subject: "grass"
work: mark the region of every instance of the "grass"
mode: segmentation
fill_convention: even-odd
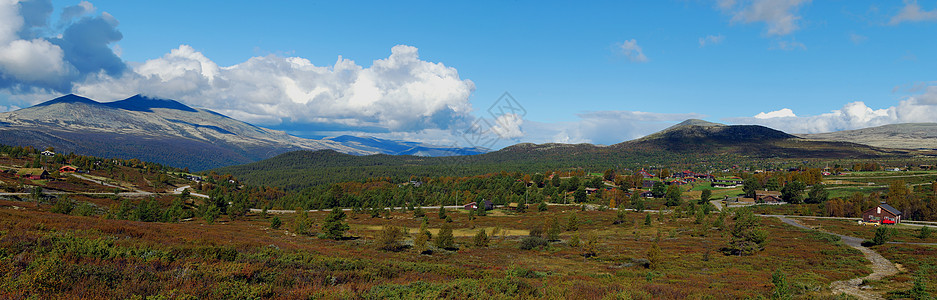
[[[770,237],[767,248],[753,256],[723,256],[718,250],[727,240],[726,232],[694,223],[694,219],[652,215],[652,226],[643,226],[645,214],[626,213],[624,225],[612,225],[616,211],[581,211],[576,207],[551,206],[548,211],[478,217],[470,221],[467,214],[449,212],[458,250],[421,255],[411,249],[400,252],[379,251],[371,238],[382,226],[393,225],[415,230],[423,222],[406,211],[395,211],[387,218],[375,218],[362,214],[349,214],[351,240],[335,241],[288,234],[293,214],[279,214],[285,225],[277,230],[269,228],[270,220],[254,214],[233,222],[224,218],[211,225],[198,220],[176,224],[146,223],[52,214],[25,204],[26,209],[12,209],[17,202],[0,202],[0,275],[0,298],[130,298],[140,296],[215,298],[288,298],[305,297],[338,298],[508,298],[580,298],[593,299],[626,297],[646,299],[688,298],[754,298],[771,293],[770,274],[778,269],[786,271],[801,297],[816,297],[830,281],[855,277],[869,272],[860,252],[770,219],[761,220]],[[539,250],[520,250],[517,243],[532,227],[541,226],[556,217],[564,226],[573,214],[580,220],[579,231],[562,231],[559,241]],[[647,258],[647,250],[659,237],[664,263],[653,271],[631,262]],[[498,226],[509,233],[492,239],[489,247],[473,247],[472,236],[480,229],[491,230]],[[575,237],[584,242],[594,235],[596,257],[584,258],[581,249],[566,244]],[[429,227],[436,230],[444,223],[428,210]],[[314,212],[309,214],[317,231],[326,213]],[[711,224],[715,217],[711,215],[705,222]]]
[[[866,226],[858,225],[856,221],[831,219],[818,219],[800,218],[799,220],[804,224],[808,226],[817,227],[823,230],[835,233],[857,237],[870,240],[875,236],[876,226]],[[927,239],[919,239],[917,235],[921,227],[917,226],[903,225],[888,225],[888,227],[893,231],[889,241],[898,242],[921,243],[937,243],[937,229],[932,230],[933,234]]]

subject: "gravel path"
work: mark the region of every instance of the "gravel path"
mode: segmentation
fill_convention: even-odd
[[[829,233],[840,237],[845,244],[854,248],[862,252],[868,260],[872,263],[871,268],[873,272],[869,275],[865,277],[851,279],[847,280],[832,282],[830,286],[831,292],[835,295],[844,293],[863,300],[870,299],[884,299],[882,296],[872,291],[863,289],[861,285],[866,280],[879,280],[885,277],[897,274],[898,270],[893,263],[873,250],[861,245],[863,240],[860,238],[832,233]],[[781,217],[777,217],[783,222],[803,229],[814,230],[797,221],[789,218]]]

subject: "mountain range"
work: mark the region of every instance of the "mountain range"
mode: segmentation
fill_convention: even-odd
[[[269,159],[253,163],[214,169],[220,174],[232,174],[244,182],[259,185],[277,186],[289,189],[300,189],[312,186],[377,177],[388,177],[398,181],[416,177],[469,176],[497,172],[518,172],[532,173],[571,168],[580,168],[593,172],[601,172],[607,169],[638,168],[665,165],[675,168],[710,168],[718,166],[727,167],[740,164],[767,165],[794,161],[799,165],[805,159],[847,160],[910,157],[921,154],[920,151],[882,148],[847,142],[810,140],[762,126],[752,125],[726,125],[697,120],[689,120],[642,138],[607,146],[587,144],[543,144],[521,143],[488,153],[469,156],[437,157],[396,156],[383,155],[353,156],[330,151],[300,151],[285,153]]]
[[[838,141],[844,141],[885,148],[920,149],[937,150],[937,123],[907,123],[903,124],[894,124],[868,128],[815,134],[798,134],[797,136],[807,139],[815,140]]]
[[[328,149],[354,155],[381,154],[435,156],[480,154],[488,151],[480,148],[454,148],[366,137],[344,136],[320,139],[306,139],[239,121],[206,109],[192,108],[174,100],[158,99],[138,95],[119,101],[103,103],[79,96],[70,94],[27,108],[0,114],[0,144],[30,146],[38,148],[53,147],[60,152],[71,152],[102,157],[133,158],[196,170],[253,162],[291,151]]]
[[[560,167],[622,163],[671,157],[681,158],[728,155],[753,158],[792,157],[863,158],[899,155],[910,155],[912,151],[892,148],[937,149],[937,124],[898,124],[858,130],[806,135],[793,135],[758,125],[727,125],[692,119],[639,139],[606,146],[586,144],[539,144],[521,143],[493,152],[480,148],[455,148],[367,137],[344,136],[315,139],[296,137],[285,132],[258,127],[205,109],[193,108],[173,100],[151,98],[138,95],[119,101],[103,103],[75,95],[66,95],[31,107],[0,114],[0,144],[30,146],[37,148],[53,147],[59,152],[70,152],[101,157],[134,158],[179,167],[186,167],[196,171],[250,163],[271,164],[266,160],[293,151],[333,150],[338,154],[368,157],[340,159],[349,166],[367,164],[387,166],[401,165],[432,166],[442,164],[473,165],[480,169],[485,165],[548,165]],[[441,156],[458,156],[454,159],[432,158]],[[329,167],[347,166],[328,162]],[[264,169],[251,164],[247,169]],[[388,155],[371,157],[376,154]]]

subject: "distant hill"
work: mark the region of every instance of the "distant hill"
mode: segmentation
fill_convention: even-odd
[[[756,162],[771,158],[791,159],[812,158],[855,159],[910,156],[908,151],[888,151],[868,146],[844,142],[810,141],[770,128],[754,125],[725,125],[696,120],[690,120],[646,137],[609,146],[599,146],[588,144],[537,144],[525,143],[513,145],[494,152],[470,156],[444,157],[426,157],[379,155],[355,156],[345,155],[331,151],[303,151],[287,153],[260,162],[216,169],[218,173],[229,173],[246,182],[259,185],[270,185],[293,189],[316,185],[378,177],[390,177],[400,180],[412,177],[465,176],[505,171],[540,172],[564,168],[579,167],[595,171],[616,168],[691,162],[697,164],[709,161]]]
[[[388,140],[372,137],[368,137],[346,136],[328,137],[322,140],[334,141],[363,152],[368,152],[395,155],[430,156],[428,157],[445,156],[472,155],[486,153],[490,150],[478,147],[445,147],[414,142]]]
[[[798,134],[799,137],[812,140],[837,141],[843,141],[857,143],[876,147],[885,148],[920,149],[937,150],[937,123],[906,123],[904,124],[896,124],[853,130],[814,134]]]
[[[352,137],[316,140],[296,137],[283,132],[259,127],[204,109],[192,108],[173,100],[151,98],[139,95],[115,102],[103,103],[75,95],[66,95],[31,107],[0,114],[0,143],[41,148],[52,146],[59,152],[70,152],[101,157],[133,158],[197,170],[254,162],[290,151],[328,149],[355,155],[363,155],[383,153],[425,155],[459,155],[483,153],[486,149],[471,148],[467,149],[439,147],[415,143]]]

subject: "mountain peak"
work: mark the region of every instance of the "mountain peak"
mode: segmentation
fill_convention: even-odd
[[[69,94],[35,105],[35,107],[47,106],[55,104],[64,103],[79,103],[91,105],[100,104],[100,103],[88,98],[87,98],[73,94]]]
[[[192,112],[197,112],[196,110],[177,101],[165,99],[152,98],[138,94],[123,100],[107,103],[104,104],[110,107],[118,108],[130,111],[151,112],[153,108],[161,108]]]
[[[727,126],[727,125],[716,123],[711,122],[699,119],[688,119],[672,127],[687,126],[697,126],[712,127],[716,127]]]

